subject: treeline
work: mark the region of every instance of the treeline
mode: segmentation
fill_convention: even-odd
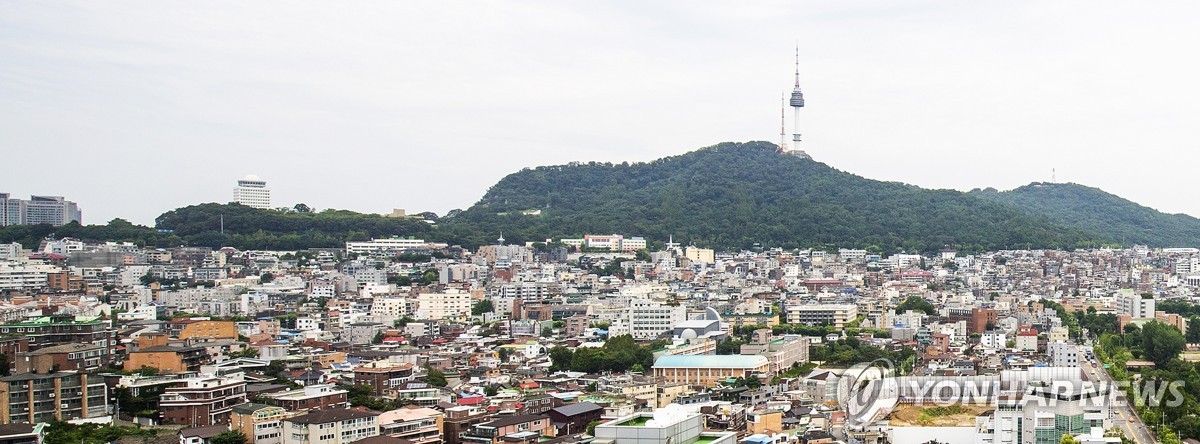
[[[160,232],[152,228],[133,224],[123,219],[117,218],[104,225],[81,225],[76,222],[56,227],[47,224],[31,225],[17,225],[0,227],[0,243],[19,243],[26,249],[36,249],[43,239],[50,237],[57,238],[70,237],[88,241],[102,242],[106,241],[121,242],[130,242],[140,246],[163,247],[175,247],[185,244],[184,240],[173,234]]]
[[[218,248],[227,246],[245,250],[298,250],[310,248],[344,248],[345,242],[396,236],[413,236],[432,241],[442,239],[434,233],[433,226],[417,218],[393,218],[372,214],[364,214],[341,210],[329,210],[312,213],[257,209],[238,204],[221,204],[209,203],[180,208],[163,214],[156,219],[156,228],[137,225],[122,219],[114,219],[104,225],[81,225],[73,223],[57,227],[46,225],[20,225],[0,227],[0,243],[17,242],[30,249],[36,248],[43,239],[70,237],[86,241],[132,242],[138,245],[156,247],[200,246]]]
[[[180,208],[160,215],[156,220],[156,229],[170,230],[189,245],[214,247],[229,246],[242,249],[292,250],[310,248],[329,248],[344,247],[344,242],[367,240],[380,237],[403,236],[428,237],[433,231],[432,226],[418,218],[395,218],[372,214],[365,214],[342,210],[327,210],[319,212],[305,212],[255,209],[244,205],[207,203]]]

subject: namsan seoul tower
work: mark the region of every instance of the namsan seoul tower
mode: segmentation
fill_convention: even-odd
[[[795,79],[794,88],[790,97],[789,103],[793,110],[793,134],[791,147],[791,151],[784,151],[788,154],[795,155],[807,158],[811,158],[800,147],[801,138],[800,129],[800,111],[805,105],[805,101],[800,87],[799,78],[799,52],[798,44],[796,48],[795,73],[794,72]]]

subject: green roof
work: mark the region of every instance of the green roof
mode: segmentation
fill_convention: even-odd
[[[657,359],[653,366],[657,368],[754,368],[768,364],[768,359],[760,355],[665,355]]]

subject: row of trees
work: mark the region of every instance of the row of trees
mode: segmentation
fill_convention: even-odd
[[[913,349],[907,348],[896,351],[886,349],[860,341],[857,337],[850,336],[839,340],[810,346],[810,360],[823,362],[823,365],[836,367],[871,362],[877,359],[886,359],[892,362],[907,365],[915,359],[916,354]]]
[[[619,372],[644,372],[652,367],[654,359],[652,351],[664,346],[663,342],[655,342],[644,346],[638,345],[630,335],[620,335],[608,339],[602,347],[578,347],[573,350],[562,346],[556,346],[549,350],[552,371],[565,370],[590,373],[598,373],[606,371]]]

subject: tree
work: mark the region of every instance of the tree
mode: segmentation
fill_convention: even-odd
[[[247,444],[247,437],[242,432],[235,430],[230,430],[228,431],[222,432],[210,438],[209,443],[212,444]]]
[[[490,397],[492,396],[496,396],[498,392],[498,388],[494,385],[487,385],[484,389],[484,393],[485,395]]]
[[[436,387],[446,387],[448,383],[447,379],[443,372],[433,367],[426,367],[427,374],[422,378],[424,382]]]
[[[1079,440],[1078,442],[1072,435],[1068,434],[1063,434],[1060,440],[1060,444],[1079,444]]]
[[[569,370],[572,361],[573,351],[567,347],[561,346],[555,346],[548,351],[548,354],[551,360],[551,370]]]
[[[274,277],[273,273],[265,272],[260,275],[260,284],[264,284],[272,282],[274,278]]]
[[[471,313],[476,316],[485,314],[486,313],[490,313],[494,311],[494,307],[492,301],[489,299],[484,299],[475,303],[472,307]]]
[[[720,355],[732,355],[740,353],[740,348],[744,343],[744,341],[727,337],[722,341],[717,344],[715,354]]]
[[[265,373],[266,375],[274,377],[278,379],[282,379],[285,371],[287,370],[286,365],[282,360],[272,360],[267,366]]]
[[[1176,420],[1171,423],[1171,428],[1177,432],[1182,437],[1195,438],[1200,437],[1200,418],[1193,413],[1185,415]]]
[[[297,213],[313,213],[312,209],[307,205],[303,203],[294,204],[293,211]]]
[[[384,332],[380,331],[376,333],[371,342],[373,344],[380,344],[383,342],[384,336]]]
[[[548,338],[553,336],[554,332],[554,330],[550,327],[543,327],[541,330],[541,336],[545,338]]]
[[[1186,337],[1188,343],[1200,343],[1200,316],[1191,316],[1187,325],[1187,332]]]
[[[597,420],[593,420],[588,423],[586,427],[586,434],[593,436],[595,435],[595,427],[603,423],[605,421]]]
[[[1142,328],[1140,346],[1145,357],[1154,363],[1159,369],[1166,368],[1170,361],[1176,358],[1186,345],[1185,339],[1178,329],[1158,321],[1149,321]]]
[[[231,358],[258,358],[259,354],[258,350],[252,347],[248,347],[240,351],[229,354]]]
[[[902,314],[909,310],[921,311],[929,315],[933,315],[937,313],[936,309],[932,304],[917,296],[910,296],[896,308],[895,312],[898,314]]]

